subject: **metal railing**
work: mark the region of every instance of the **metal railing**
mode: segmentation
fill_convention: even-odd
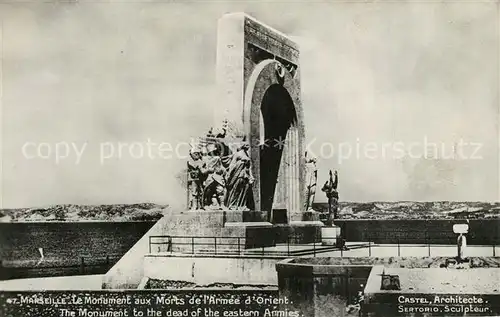
[[[281,256],[287,256],[309,254],[315,255],[319,253],[340,249],[340,245],[346,242],[341,238],[325,238],[321,239],[318,235],[310,238],[311,242],[305,243],[298,243],[301,237],[294,235],[287,236],[285,240],[280,242],[272,241],[271,245],[259,244],[247,244],[249,238],[229,236],[177,236],[155,235],[149,237],[149,253],[169,253],[178,252],[190,254],[234,255],[242,255]],[[325,244],[325,240],[332,241]]]
[[[333,252],[331,256],[352,256],[357,257],[361,256],[376,257],[427,256],[450,256],[456,253],[456,240],[446,236],[439,237],[436,232],[408,231],[388,231],[386,236],[380,236],[385,232],[376,232],[374,236],[366,233],[364,241],[350,242],[341,237],[328,238],[319,236],[311,236],[307,239],[297,235],[289,235],[279,241],[272,241],[267,244],[252,241],[251,237],[217,236],[149,236],[149,253],[176,253],[208,255],[240,255],[281,256],[285,257],[307,255],[315,256],[320,253]],[[468,245],[469,250],[476,250],[470,254],[477,253],[478,256],[496,256],[500,251],[500,244],[492,243],[488,245]],[[416,238],[424,237],[420,243],[414,243]]]
[[[369,256],[372,256],[374,249],[379,248],[393,248],[397,249],[397,256],[402,256],[402,249],[408,249],[425,248],[427,257],[443,255],[443,252],[433,251],[440,248],[453,247],[457,248],[457,237],[458,235],[443,231],[412,231],[405,230],[403,231],[376,231],[368,233],[365,236],[369,242],[368,249]],[[490,249],[492,252],[484,252],[479,256],[496,256],[497,252],[496,248],[500,247],[498,243],[499,237],[494,237],[490,240],[494,242],[487,244],[469,244],[468,249]],[[468,234],[469,238],[475,238],[473,234]],[[423,255],[421,251],[418,255]]]

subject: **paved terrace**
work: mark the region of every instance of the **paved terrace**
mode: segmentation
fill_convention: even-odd
[[[101,290],[103,275],[87,275],[83,276],[74,276],[52,277],[18,279],[11,280],[0,281],[0,290],[5,291],[27,291],[50,290]]]

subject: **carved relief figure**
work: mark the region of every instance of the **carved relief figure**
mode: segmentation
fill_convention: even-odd
[[[220,130],[215,135],[212,128],[205,137],[200,138],[199,146],[193,147],[190,153],[190,158],[188,162],[188,208],[191,210],[210,208],[231,209],[253,209],[253,198],[251,186],[254,181],[251,169],[251,160],[248,152],[250,147],[248,143],[239,146],[234,153],[231,149],[229,141],[234,140],[226,138],[228,129],[227,120],[225,120]]]
[[[226,120],[224,120],[222,126],[222,127],[215,136],[217,138],[225,138],[227,134],[228,125],[228,121]]]
[[[215,207],[224,208],[224,199],[226,192],[226,184],[225,177],[226,171],[222,163],[222,161],[217,148],[214,144],[207,144],[207,155],[203,157],[204,165],[204,170],[207,175],[204,185],[204,205]]]
[[[240,147],[236,153],[234,153],[229,164],[227,179],[227,186],[228,190],[226,198],[226,206],[232,209],[245,209],[252,203],[251,198],[251,185],[254,181],[251,169],[251,162],[249,154],[249,145],[246,143]]]
[[[203,175],[202,171],[204,163],[202,159],[201,152],[198,148],[192,148],[190,152],[190,157],[187,163],[188,173],[188,182],[189,204],[188,208],[191,210],[203,209],[202,193],[203,191]]]
[[[317,162],[316,158],[309,158],[307,152],[305,153],[306,173],[306,192],[305,211],[309,211],[313,210],[312,205],[314,201],[316,191],[317,175],[317,169],[316,162]]]

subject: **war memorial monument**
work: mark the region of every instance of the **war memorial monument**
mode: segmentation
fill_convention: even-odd
[[[294,301],[293,307],[307,316],[330,316],[341,294],[350,306],[364,316],[382,316],[388,313],[402,316],[461,315],[491,315],[500,311],[492,302],[498,298],[498,285],[475,285],[471,290],[462,282],[474,276],[479,281],[500,278],[500,268],[477,265],[491,262],[464,255],[468,226],[461,225],[457,244],[444,249],[448,254],[431,257],[431,243],[404,255],[402,236],[364,238],[362,243],[350,242],[344,245],[348,233],[336,225],[338,175],[336,171],[319,171],[330,177],[321,189],[317,184],[316,160],[305,153],[306,128],[303,117],[308,107],[301,101],[300,48],[292,39],[243,13],[230,13],[220,18],[218,23],[217,66],[218,103],[214,111],[213,127],[207,127],[208,133],[193,142],[185,172],[186,207],[163,216],[135,246],[130,249],[105,276],[102,285],[103,289],[158,289],[190,287],[276,287],[281,295]],[[320,214],[312,209],[313,196],[325,193],[328,199],[328,216],[320,222]],[[416,280],[419,275],[424,280],[434,280],[440,287]],[[453,295],[468,304],[456,303],[444,295]],[[335,312],[340,316],[358,316],[349,311]],[[474,297],[481,297],[481,303],[468,301]],[[326,253],[330,257],[315,257]],[[436,292],[442,301],[434,299]],[[495,244],[492,250],[495,259]]]
[[[299,46],[286,36],[243,13],[225,14],[219,21],[217,47],[217,82],[219,90],[219,102],[214,112],[214,129],[207,126],[208,133],[193,144],[186,170],[187,196],[186,208],[164,216],[148,233],[120,262],[134,270],[139,270],[145,254],[150,252],[148,242],[159,251],[179,252],[196,250],[209,252],[217,247],[219,252],[271,247],[281,243],[305,244],[310,243],[320,243],[321,229],[324,225],[319,219],[319,214],[307,206],[311,196],[311,183],[316,181],[316,170],[312,175],[307,175],[305,150],[305,130],[300,90]],[[123,271],[119,262],[108,274],[104,287],[136,287],[143,276],[133,277]],[[336,233],[340,236],[340,229],[333,227]],[[201,240],[210,240],[205,247]],[[188,236],[196,237],[194,243]],[[217,246],[209,245],[216,240]],[[138,260],[133,264],[132,257]]]

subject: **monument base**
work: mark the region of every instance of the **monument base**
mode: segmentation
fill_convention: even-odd
[[[208,240],[217,238],[218,242],[226,244],[223,248],[232,250],[274,246],[278,244],[304,244],[316,242],[320,242],[321,228],[325,225],[317,220],[303,220],[307,219],[314,219],[316,215],[312,213],[304,213],[302,220],[293,220],[288,223],[267,221],[268,212],[262,211],[205,210],[198,211],[185,211],[164,216],[169,220],[160,219],[163,224],[161,236],[185,236],[204,237]],[[173,241],[172,252],[191,252],[192,247],[186,237],[183,242],[178,238]],[[286,214],[282,218],[287,219]]]
[[[145,255],[164,252],[193,253],[213,252],[212,248],[221,251],[260,247],[274,246],[275,241],[265,237],[272,224],[264,221],[243,222],[243,219],[261,220],[262,213],[256,212],[211,210],[198,210],[194,211],[188,210],[178,210],[164,215],[106,274],[103,279],[102,288],[137,288],[144,276],[143,265]]]
[[[290,221],[320,221],[320,213],[315,211],[305,211],[303,212],[291,212],[289,217]]]
[[[327,245],[338,246],[340,243],[339,239],[341,239],[341,228],[336,226],[333,226],[329,227],[325,227],[321,228],[321,233],[322,245]]]
[[[166,214],[113,266],[103,279],[103,288],[136,288],[144,277],[143,266],[144,256],[148,254],[173,253],[186,254],[209,254],[217,252],[232,251],[238,253],[246,249],[271,247],[277,244],[298,244],[319,243],[321,239],[321,229],[323,223],[316,221],[292,221],[287,224],[273,224],[265,220],[268,212],[250,211],[204,210],[191,211],[185,210]]]

